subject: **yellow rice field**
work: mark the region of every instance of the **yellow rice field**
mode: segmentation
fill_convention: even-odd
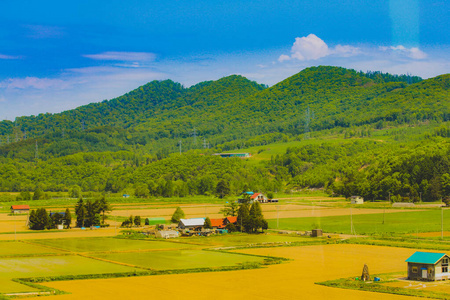
[[[409,297],[360,291],[331,288],[313,284],[317,282],[351,276],[360,276],[364,264],[368,263],[370,273],[380,273],[404,271],[406,267],[404,260],[416,251],[412,249],[359,245],[323,245],[315,246],[268,248],[242,250],[238,252],[253,254],[289,257],[292,261],[278,265],[273,265],[263,269],[210,273],[197,273],[126,278],[86,280],[44,283],[47,286],[70,292],[72,294],[55,296],[55,299],[118,299],[143,298],[172,299],[321,299],[413,299]]]

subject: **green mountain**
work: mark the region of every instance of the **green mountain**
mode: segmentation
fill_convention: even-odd
[[[449,96],[450,78],[448,74],[425,80],[409,76],[397,76],[375,72],[364,73],[337,67],[320,66],[306,69],[269,88],[240,76],[229,76],[216,81],[203,82],[188,88],[169,80],[151,82],[118,98],[84,106],[57,114],[45,114],[17,118],[14,122],[0,121],[0,191],[33,191],[37,186],[48,191],[65,191],[74,185],[80,185],[84,191],[105,191],[118,192],[133,188],[144,194],[164,196],[196,194],[214,195],[216,185],[221,179],[229,182],[233,194],[246,188],[264,191],[294,190],[305,187],[324,187],[343,195],[357,193],[373,199],[385,198],[387,193],[396,193],[402,196],[422,193],[426,199],[434,199],[446,192],[448,146],[450,110]],[[297,146],[285,149],[270,160],[224,160],[219,157],[198,154],[295,141]],[[410,176],[415,165],[428,170],[424,176]],[[389,191],[387,182],[393,182],[397,188]],[[379,185],[383,178],[391,180]],[[178,154],[180,142],[183,155]],[[212,149],[204,149],[208,144]]]

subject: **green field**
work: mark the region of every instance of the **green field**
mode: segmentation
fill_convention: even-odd
[[[178,251],[162,251],[150,252],[128,253],[119,253],[95,255],[95,257],[108,260],[159,270],[183,269],[200,268],[212,268],[226,266],[232,266],[246,262],[262,262],[263,258],[261,257],[211,251],[193,250],[182,250]]]
[[[179,249],[194,248],[197,246],[186,244],[169,242],[165,241],[145,240],[136,240],[113,238],[103,238],[100,237],[96,238],[81,238],[75,239],[71,238],[59,239],[35,240],[32,242],[35,243],[44,245],[75,252],[91,252],[114,251],[145,250],[172,249]]]
[[[32,257],[10,258],[4,258],[0,259],[0,293],[23,292],[36,290],[25,285],[18,284],[10,280],[13,278],[20,278],[50,276],[70,275],[91,274],[127,272],[132,272],[136,269],[120,265],[100,261],[79,256],[49,256],[45,257]]]
[[[226,235],[219,235],[207,237],[201,237],[179,238],[175,240],[182,241],[193,243],[200,244],[207,246],[216,246],[214,247],[223,246],[227,247],[234,246],[243,246],[268,243],[300,242],[309,241],[309,238],[283,235],[265,234],[254,235],[242,234],[230,234]]]
[[[386,213],[359,215],[353,215],[353,227],[357,234],[374,234],[393,233],[398,234],[422,232],[426,232],[441,231],[441,210],[434,209],[425,211],[408,211],[396,213]],[[288,230],[306,231],[315,228],[320,228],[327,232],[334,233],[351,234],[351,216],[331,216],[327,217],[289,218],[279,219],[279,229]],[[450,231],[450,210],[444,210],[444,231]],[[269,220],[269,228],[277,229],[277,219]]]
[[[0,241],[0,257],[3,256],[36,255],[46,254],[63,253],[62,251],[58,250],[27,243],[17,241]]]

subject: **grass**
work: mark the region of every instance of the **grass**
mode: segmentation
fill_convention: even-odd
[[[211,268],[227,266],[231,266],[244,263],[259,262],[263,261],[263,257],[234,254],[213,251],[191,250],[182,250],[178,251],[164,251],[150,252],[128,253],[121,253],[103,254],[95,255],[95,257],[110,261],[114,261],[143,267],[157,270],[178,269],[207,268]]]
[[[44,247],[32,244],[22,242],[18,241],[0,241],[0,257],[5,256],[13,256],[34,255],[38,255],[56,253],[63,253],[59,250],[51,249]]]
[[[400,234],[422,232],[441,231],[441,211],[436,209],[435,210],[417,211],[408,211],[395,213],[355,215],[352,216],[353,222],[353,226],[357,234],[381,234],[385,233]],[[314,217],[302,218],[291,218],[279,219],[279,229],[288,230],[303,231],[310,230],[314,228],[321,228],[326,232],[347,234],[351,234],[351,216],[345,216]],[[444,210],[444,231],[450,230],[450,210]],[[269,228],[277,228],[277,219],[269,219]]]
[[[133,272],[134,268],[113,264],[78,256],[47,256],[45,257],[31,257],[9,258],[0,258],[0,293],[24,292],[36,290],[28,286],[21,285],[10,280],[16,278],[43,276],[89,274],[123,272]]]
[[[166,241],[144,240],[139,240],[123,239],[103,237],[99,237],[95,238],[81,238],[75,239],[71,238],[57,239],[35,240],[32,242],[35,243],[44,245],[75,252],[93,252],[116,251],[145,250],[156,250],[190,248],[192,248],[196,246],[185,244],[168,242]]]
[[[309,241],[309,238],[292,236],[288,235],[276,235],[272,234],[268,235],[264,234],[255,235],[239,234],[230,234],[226,235],[220,236],[219,235],[207,237],[196,237],[184,238],[182,237],[175,240],[182,241],[205,245],[206,246],[221,246],[225,247],[238,246],[243,246],[260,244],[269,243],[275,243],[296,242]]]
[[[381,278],[381,282],[366,282],[357,280],[353,277],[349,278],[345,278],[316,283],[317,284],[332,287],[338,288],[359,290],[382,293],[410,296],[429,298],[440,299],[449,299],[450,294],[443,292],[432,291],[424,289],[409,289],[401,287],[390,286],[385,284],[387,283],[396,282],[395,278],[403,277],[406,275],[403,273],[389,273],[391,274],[372,275],[372,278],[377,277]]]

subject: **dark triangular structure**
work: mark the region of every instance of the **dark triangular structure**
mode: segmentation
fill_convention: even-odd
[[[370,277],[368,268],[367,264],[364,264],[364,265],[361,278],[362,281],[370,281]]]

